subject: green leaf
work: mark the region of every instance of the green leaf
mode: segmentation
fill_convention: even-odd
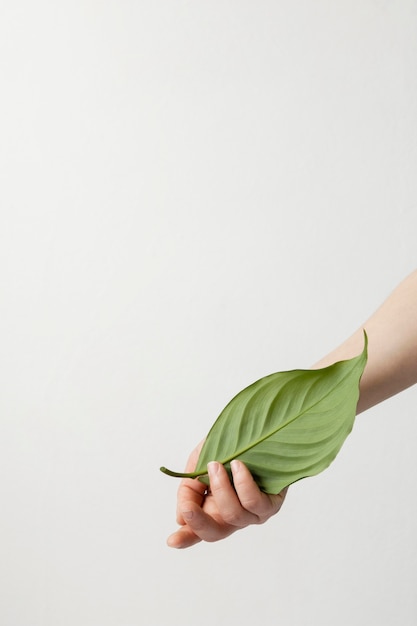
[[[303,478],[315,475],[326,469],[335,458],[354,424],[359,393],[359,383],[367,361],[367,336],[364,330],[364,348],[360,355],[319,370],[297,370],[275,373],[260,379],[236,395],[224,409],[212,427],[202,448],[195,471],[187,474],[175,472],[161,468],[167,474],[182,477],[198,478],[208,485],[207,463],[216,460],[223,464],[230,474],[230,461],[237,458],[246,464],[261,490],[268,493],[278,493],[285,487]]]

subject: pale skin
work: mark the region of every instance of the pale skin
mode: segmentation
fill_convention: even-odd
[[[404,279],[364,324],[342,344],[314,365],[312,369],[325,367],[337,361],[354,357],[363,350],[363,327],[368,334],[368,361],[360,383],[360,394],[357,410],[358,414],[417,383],[417,270]],[[266,494],[260,491],[247,468],[241,461],[236,460],[231,463],[234,486],[230,481],[226,471],[222,465],[216,462],[209,463],[210,492],[206,494],[206,486],[197,479],[182,479],[178,490],[177,505],[177,522],[181,527],[167,539],[168,546],[176,548],[188,548],[202,541],[212,542],[224,539],[236,531],[252,524],[262,524],[279,511],[284,501],[287,489],[276,495]],[[194,470],[203,441],[202,441],[190,455],[185,471],[190,472]]]

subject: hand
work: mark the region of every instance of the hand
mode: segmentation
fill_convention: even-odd
[[[267,494],[260,491],[247,467],[240,460],[234,460],[231,464],[234,486],[231,483],[225,468],[220,463],[214,462],[208,464],[208,470],[210,481],[210,489],[197,479],[183,479],[178,490],[177,505],[177,522],[181,527],[167,539],[169,547],[182,548],[190,547],[201,541],[214,542],[225,538],[240,529],[252,524],[262,524],[280,510],[286,494],[287,488],[277,495]],[[202,441],[192,453],[188,461],[185,472],[194,472],[203,443]]]

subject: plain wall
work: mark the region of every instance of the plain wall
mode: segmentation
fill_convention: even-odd
[[[417,509],[416,486],[417,388],[410,389],[358,417],[353,431],[329,470],[293,485],[281,513],[263,526],[249,528],[220,543],[199,545],[187,551],[169,550],[164,540],[174,530],[177,481],[158,472],[161,464],[181,471],[188,455],[229,400],[246,385],[273,371],[309,367],[352,333],[417,264],[417,2],[372,0],[262,1],[39,1],[0,2],[0,623],[5,626],[201,626],[249,623],[294,626],[409,626],[417,624]]]

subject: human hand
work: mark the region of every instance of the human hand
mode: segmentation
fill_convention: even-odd
[[[287,488],[277,495],[263,493],[256,484],[251,474],[243,462],[234,459],[231,464],[234,485],[232,485],[226,470],[220,463],[212,462],[207,465],[210,481],[210,489],[197,479],[186,478],[181,481],[177,498],[177,522],[181,527],[167,539],[168,546],[176,548],[185,548],[190,547],[201,541],[214,542],[225,538],[240,529],[252,524],[262,524],[279,511],[286,496]],[[193,451],[187,463],[186,472],[194,472],[203,442],[201,442]]]

